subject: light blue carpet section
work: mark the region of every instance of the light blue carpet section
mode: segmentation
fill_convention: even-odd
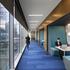
[[[33,41],[32,41],[30,45],[29,51],[26,47],[26,49],[25,52],[24,52],[20,61],[16,69],[17,70],[66,70],[63,62],[59,57],[48,55],[50,54],[45,53],[44,49],[39,47],[37,42]]]

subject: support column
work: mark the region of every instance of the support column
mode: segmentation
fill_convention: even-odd
[[[47,27],[45,25],[44,30],[44,48],[46,52],[47,50]]]
[[[13,0],[13,7],[12,5],[13,11],[13,15],[9,14],[9,19],[10,23],[9,21],[10,25],[10,33],[9,31],[10,35],[10,70],[14,70],[14,39],[13,41],[14,35],[14,24],[15,12],[15,0]]]
[[[38,29],[38,44],[40,47],[40,33]]]
[[[36,39],[36,29],[35,31],[35,41]]]
[[[13,43],[13,26],[14,22],[14,18],[10,13],[10,70],[14,70],[14,51],[13,48],[14,50]]]

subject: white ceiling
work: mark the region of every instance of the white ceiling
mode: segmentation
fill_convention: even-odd
[[[35,30],[43,21],[52,11],[60,2],[62,0],[19,0],[20,2],[21,7],[23,11],[27,22],[30,29],[31,30]],[[29,17],[29,15],[30,15],[30,16]],[[31,15],[32,15],[32,16],[31,17]]]

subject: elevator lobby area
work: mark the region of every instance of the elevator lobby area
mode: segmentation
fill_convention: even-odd
[[[70,0],[0,0],[0,70],[70,70]],[[29,41],[27,41],[27,36],[29,36]]]

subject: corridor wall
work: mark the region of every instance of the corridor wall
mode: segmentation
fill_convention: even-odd
[[[36,33],[36,40],[38,40],[38,30]]]
[[[41,46],[43,46],[44,36],[44,30],[40,30],[40,42]]]
[[[31,31],[31,39],[34,40],[35,40],[35,31]]]
[[[57,39],[59,37],[62,43],[62,44],[66,44],[67,42],[67,37],[66,39],[67,35],[66,37],[65,27],[63,26],[48,26],[48,46],[51,47],[55,47],[55,42]]]

